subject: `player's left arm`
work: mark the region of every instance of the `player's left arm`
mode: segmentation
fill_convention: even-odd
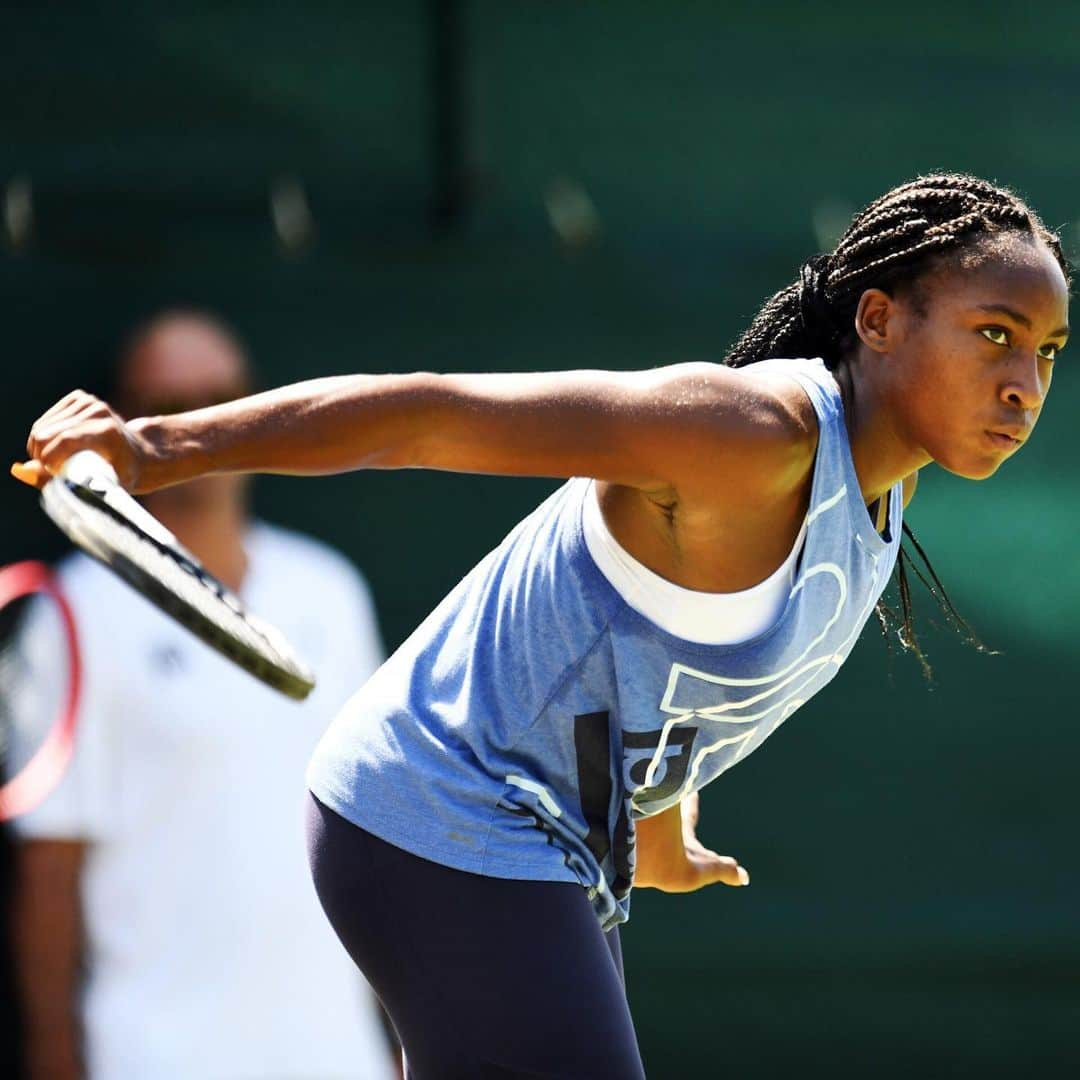
[[[749,874],[733,857],[720,855],[706,848],[696,837],[699,806],[697,793],[692,793],[680,803],[656,815],[638,820],[636,824],[636,857],[634,885],[655,888],[668,892],[689,892],[717,882],[738,887],[749,884]]]
[[[655,888],[670,892],[687,892],[718,882],[733,885],[749,884],[749,876],[734,858],[717,854],[704,846],[696,836],[699,813],[699,797],[695,791],[678,804],[659,814],[638,820],[636,827],[636,862],[634,883],[638,886]],[[917,470],[903,479],[903,501],[905,508],[914,496],[918,479]]]

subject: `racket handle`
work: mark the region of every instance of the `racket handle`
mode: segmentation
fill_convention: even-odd
[[[117,474],[109,462],[92,450],[80,450],[69,457],[60,468],[60,475],[77,483],[91,487],[94,481],[102,481],[115,485],[119,483]]]
[[[65,461],[60,470],[60,475],[79,484],[88,485],[95,480],[118,484],[118,477],[112,466],[103,458],[95,452],[87,450],[77,452]],[[11,467],[11,474],[17,479],[33,487],[42,488],[52,477],[41,463],[35,460],[14,463]]]
[[[119,479],[116,471],[103,457],[91,450],[78,450],[60,466],[60,474],[73,482],[86,485],[96,480],[118,485]],[[52,477],[41,462],[31,461],[16,461],[11,468],[11,475],[32,487],[43,487],[51,481]]]
[[[112,465],[93,450],[78,451],[65,461],[60,468],[60,475],[65,479],[94,491],[107,504],[160,543],[178,550],[193,561],[197,561],[168,529],[164,526],[119,485],[118,477]]]

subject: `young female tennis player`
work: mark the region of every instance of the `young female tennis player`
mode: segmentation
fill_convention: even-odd
[[[93,447],[111,460],[127,487],[142,492],[210,472],[328,473],[347,469],[420,467],[503,474],[572,477],[470,572],[338,716],[311,765],[311,853],[316,885],[336,931],[395,1019],[414,1077],[640,1077],[642,1070],[623,987],[616,925],[626,918],[632,883],[676,891],[749,881],[736,861],[708,852],[693,838],[694,792],[750,752],[837,673],[898,562],[903,508],[919,468],[933,460],[962,477],[986,478],[1029,437],[1049,388],[1052,365],[1067,336],[1068,272],[1057,240],[1015,195],[970,176],[917,178],[860,211],[834,251],[807,261],[795,282],[768,300],[723,366],[687,365],[630,374],[583,371],[544,374],[353,376],[307,382],[189,414],[122,422],[102,403],[80,392],[68,396],[33,426],[27,477],[56,469],[74,450]]]

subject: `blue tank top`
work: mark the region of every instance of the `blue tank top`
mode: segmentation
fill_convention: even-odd
[[[853,466],[838,386],[819,360],[769,360],[758,368],[797,379],[813,403],[820,427],[803,550],[789,599],[775,625],[755,638],[737,645],[702,645],[673,636],[630,607],[601,573],[586,547],[580,520],[591,480],[571,479],[536,509],[467,575],[343,709],[317,748],[307,776],[312,793],[343,817],[402,849],[447,866],[494,877],[578,882],[586,888],[605,929],[626,919],[633,876],[635,818],[664,810],[712,780],[753,750],[838,672],[884,589],[897,559],[902,511],[901,484],[890,492],[886,535],[874,531]]]

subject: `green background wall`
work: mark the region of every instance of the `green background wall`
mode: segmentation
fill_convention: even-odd
[[[72,385],[103,387],[115,342],[133,322],[167,303],[203,304],[230,318],[251,345],[267,383],[346,371],[639,367],[720,356],[766,295],[785,283],[835,220],[899,181],[932,168],[966,169],[1017,186],[1072,245],[1080,206],[1076,119],[1080,93],[1080,7],[1003,4],[754,5],[473,1],[467,8],[477,207],[468,226],[441,235],[432,231],[426,3],[398,2],[285,5],[47,5],[7,8],[0,50],[0,180],[30,178],[36,226],[28,244],[0,252],[4,363],[0,393],[0,458],[17,458],[31,419]],[[979,657],[930,625],[923,630],[939,680],[928,690],[911,660],[890,659],[872,627],[842,678],[703,798],[703,837],[750,867],[753,886],[676,898],[641,893],[625,935],[631,997],[650,1076],[786,1077],[811,1068],[836,1077],[1075,1075],[1080,1067],[1080,878],[1075,839],[1080,741],[1074,696],[1080,580],[1076,421],[1080,387],[1067,351],[1036,440],[988,484],[972,485],[928,469],[910,517],[958,605],[1003,656]],[[551,484],[417,473],[259,482],[259,511],[337,543],[370,575],[392,645]],[[0,563],[63,550],[30,493],[0,482]],[[272,231],[266,193],[277,177],[303,179],[319,233],[305,253],[285,255]],[[601,227],[591,247],[566,251],[549,226],[543,195],[559,177],[584,187]]]

